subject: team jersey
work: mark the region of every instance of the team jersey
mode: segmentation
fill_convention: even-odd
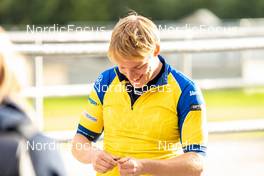
[[[77,133],[81,134],[91,141],[95,142],[104,131],[103,147],[106,152],[118,157],[130,157],[138,159],[152,159],[157,160],[173,158],[183,153],[190,152],[196,152],[202,155],[206,155],[207,139],[206,117],[205,104],[201,92],[194,82],[168,64],[162,56],[158,56],[163,65],[164,69],[157,81],[146,90],[132,103],[126,86],[127,80],[124,75],[120,73],[118,67],[114,67],[103,72],[97,79],[92,90],[89,95],[86,109],[81,116],[78,128]],[[120,176],[117,166],[114,169],[106,173],[96,175],[103,176]]]

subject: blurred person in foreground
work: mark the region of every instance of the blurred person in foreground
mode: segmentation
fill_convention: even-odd
[[[108,57],[117,66],[104,71],[95,82],[93,90],[89,94],[87,107],[80,119],[77,132],[73,140],[73,144],[72,153],[78,160],[84,163],[91,163],[96,171],[98,176],[131,176],[146,175],[169,176],[198,176],[203,175],[204,167],[204,158],[206,154],[207,142],[207,135],[205,109],[205,105],[201,92],[194,82],[182,73],[170,66],[160,54],[160,41],[157,27],[152,21],[145,17],[133,13],[120,20],[113,29],[108,53]],[[104,131],[103,150],[99,149],[91,145],[91,142],[95,142]]]
[[[53,176],[55,175],[60,176],[65,175],[63,164],[57,151],[53,150],[53,151],[48,148],[44,150],[40,149],[39,147],[53,143],[53,141],[40,133],[32,122],[31,118],[33,114],[27,103],[21,95],[21,91],[22,85],[28,75],[25,75],[27,72],[24,58],[20,55],[13,51],[12,45],[7,36],[2,28],[0,28],[0,176]]]

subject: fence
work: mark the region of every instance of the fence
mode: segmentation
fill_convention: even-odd
[[[181,29],[174,27],[166,27],[166,29],[163,25],[160,29],[160,34],[162,42],[163,41],[191,40],[211,39],[232,38],[251,38],[264,36],[264,26],[254,27],[216,27],[206,28],[190,29]],[[22,32],[17,31],[13,32],[9,32],[9,37],[13,43],[36,43],[36,41],[41,41],[44,43],[105,43],[109,41],[111,35],[111,31],[81,32],[62,32],[58,33],[54,32],[44,32],[40,33],[34,32]]]

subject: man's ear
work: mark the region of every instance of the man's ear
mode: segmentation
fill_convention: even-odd
[[[160,45],[158,44],[156,44],[156,46],[154,50],[154,54],[153,52],[154,57],[157,57],[159,55],[160,51]]]

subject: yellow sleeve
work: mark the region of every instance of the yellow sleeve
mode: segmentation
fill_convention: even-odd
[[[206,153],[208,137],[207,125],[206,116],[206,109],[202,94],[200,90],[194,83],[190,82],[184,89],[182,93],[178,103],[178,107],[177,112],[178,110],[179,123],[180,135],[183,148],[184,152],[196,152],[205,155]]]
[[[191,152],[189,151],[206,154],[206,151],[208,134],[207,133],[206,116],[205,107],[204,105],[200,105],[202,109],[194,110],[190,110],[186,117],[185,118],[182,128],[181,133],[181,139],[184,152]]]
[[[77,133],[81,134],[88,138],[91,141],[96,141],[99,137],[101,134],[103,130],[103,120],[102,105],[98,96],[95,89],[93,89],[89,95],[86,109],[84,110],[80,118],[80,121],[78,127]]]

